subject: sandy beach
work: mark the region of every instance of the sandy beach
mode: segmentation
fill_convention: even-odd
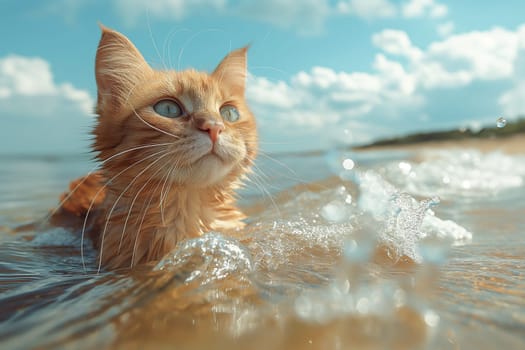
[[[476,149],[485,152],[491,152],[498,151],[510,154],[525,154],[525,134],[518,134],[513,136],[502,138],[474,138],[459,140],[422,142],[403,145],[376,146],[364,149],[360,149],[359,151],[364,152],[376,150],[390,149],[413,150],[446,149]]]

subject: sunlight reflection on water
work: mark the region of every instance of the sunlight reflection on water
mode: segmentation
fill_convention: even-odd
[[[326,349],[365,348],[448,348],[454,344],[477,345],[468,337],[476,331],[478,343],[489,348],[495,342],[514,349],[525,343],[520,331],[524,324],[525,251],[516,242],[525,225],[521,218],[524,203],[516,209],[515,196],[525,195],[523,158],[501,154],[482,154],[472,151],[425,154],[416,157],[402,153],[362,154],[334,151],[324,156],[287,157],[286,164],[296,172],[274,165],[260,164],[274,182],[273,199],[262,198],[255,186],[244,191],[246,209],[251,213],[247,228],[232,238],[216,231],[183,243],[154,267],[149,265],[132,271],[96,273],[95,252],[87,248],[88,273],[83,275],[78,238],[63,230],[47,229],[31,241],[0,231],[0,281],[1,291],[0,343],[8,347],[152,347],[176,345],[180,348]],[[83,173],[85,166],[70,160],[46,165],[55,169],[31,187],[50,186],[40,202],[28,194],[18,204],[2,205],[0,225],[7,226],[48,209],[72,173]],[[5,198],[17,198],[12,189],[25,188],[30,161],[0,172],[0,178],[14,183],[11,190],[4,184],[0,191]],[[497,216],[485,215],[496,205],[503,211]],[[477,299],[476,291],[486,293],[483,299]],[[461,185],[461,181],[470,181],[471,189]],[[498,299],[498,308],[486,306]],[[501,222],[517,222],[503,227]],[[278,192],[294,184],[295,188]],[[491,331],[482,331],[490,323]],[[60,168],[68,169],[61,176]],[[449,184],[442,182],[447,175]]]

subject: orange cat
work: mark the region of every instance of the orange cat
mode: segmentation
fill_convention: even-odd
[[[227,55],[211,74],[190,70],[183,71],[155,70],[148,65],[140,53],[126,37],[115,31],[102,27],[102,34],[96,57],[96,78],[98,90],[97,110],[98,118],[94,133],[94,149],[101,164],[100,171],[73,182],[69,192],[62,196],[63,202],[58,212],[52,216],[52,223],[64,225],[76,224],[92,237],[99,252],[99,264],[108,268],[128,267],[162,258],[182,240],[198,236],[209,230],[223,231],[243,227],[243,215],[235,206],[235,190],[249,170],[257,153],[257,136],[255,120],[245,101],[246,59],[246,48],[234,51]]]

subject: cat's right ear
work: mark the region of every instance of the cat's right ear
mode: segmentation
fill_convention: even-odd
[[[114,112],[120,109],[127,100],[132,91],[152,70],[141,54],[128,38],[118,32],[101,25],[102,34],[97,51],[96,58],[95,70],[98,93],[98,99],[97,110],[99,113],[104,112]]]

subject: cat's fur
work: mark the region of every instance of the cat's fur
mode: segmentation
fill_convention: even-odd
[[[150,67],[136,48],[126,37],[115,31],[102,27],[102,34],[96,57],[96,78],[98,90],[97,112],[98,117],[94,132],[95,139],[93,148],[102,164],[100,170],[70,185],[70,192],[63,195],[61,209],[51,218],[54,223],[74,222],[92,237],[98,250],[101,265],[108,268],[128,267],[160,259],[182,240],[198,236],[209,230],[226,231],[243,227],[244,216],[235,206],[235,190],[249,170],[257,153],[257,136],[255,120],[245,101],[246,59],[247,48],[231,51],[211,74],[195,71],[156,70]],[[164,99],[176,100],[185,110],[184,116],[174,119],[161,116],[154,111],[153,104]],[[234,106],[239,110],[240,120],[231,123],[222,119],[218,108],[226,104]],[[213,136],[204,126],[207,122],[223,124],[222,132]]]

